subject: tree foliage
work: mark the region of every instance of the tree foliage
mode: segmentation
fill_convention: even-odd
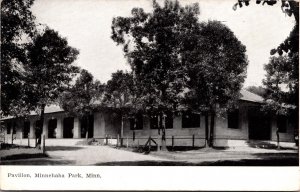
[[[28,59],[26,55],[27,46],[31,39],[36,34],[36,27],[35,18],[30,10],[30,9],[33,4],[34,0],[3,0],[1,3],[1,110],[4,115],[11,115],[13,116],[26,114],[30,109],[29,99],[31,95],[27,93],[29,89],[26,83],[26,74]]]
[[[90,123],[91,123],[89,117],[94,111],[97,106],[102,103],[103,96],[104,90],[104,85],[100,83],[100,81],[94,79],[93,75],[86,70],[82,69],[79,76],[76,81],[74,85],[65,90],[60,96],[59,102],[61,107],[72,116],[78,116],[81,120],[85,121],[86,125],[82,131],[82,134],[86,136],[86,138],[90,137],[89,131]]]
[[[180,94],[183,90],[183,86],[185,81],[183,61],[181,60],[184,44],[187,44],[193,29],[198,27],[197,22],[197,17],[199,13],[199,8],[197,4],[191,6],[181,7],[177,1],[165,1],[164,6],[160,6],[157,2],[153,1],[153,13],[146,13],[140,8],[133,8],[131,17],[118,17],[113,19],[112,30],[112,39],[117,43],[122,45],[126,56],[133,71],[134,78],[137,89],[136,95],[143,100],[144,106],[148,112],[159,111],[163,111],[176,108],[180,99]]]
[[[183,64],[182,56],[186,46],[190,43],[193,31],[198,28],[198,20],[199,8],[198,4],[182,7],[178,1],[170,1],[166,0],[161,7],[156,1],[153,1],[153,11],[150,13],[145,13],[143,9],[139,8],[133,8],[130,17],[118,17],[113,19],[112,26],[112,39],[118,44],[122,45],[126,57],[132,69],[136,96],[142,104],[143,111],[149,114],[158,114],[163,122],[167,111],[175,111],[179,104],[182,97],[183,90],[185,86],[186,78],[184,71],[185,67]],[[165,135],[165,123],[162,124],[162,140],[164,149]]]
[[[248,64],[246,53],[246,47],[236,38],[234,34],[229,28],[217,21],[209,21],[209,22],[201,24],[199,32],[195,37],[195,43],[194,47],[191,51],[187,51],[183,57],[186,63],[188,80],[187,85],[187,91],[184,99],[186,106],[199,112],[203,112],[211,117],[210,124],[210,136],[206,139],[209,145],[213,146],[214,121],[216,113],[218,113],[236,107],[237,101],[240,97],[240,91],[246,75],[246,68]],[[206,118],[206,127],[208,127],[208,118]],[[208,130],[206,130],[207,135]]]
[[[28,73],[26,82],[30,85],[32,95],[33,95],[31,102],[35,104],[36,110],[40,115],[40,121],[42,122],[39,127],[36,134],[39,139],[41,136],[44,118],[44,112],[45,106],[50,104],[56,102],[59,96],[69,85],[72,79],[77,72],[78,68],[71,64],[76,60],[79,53],[77,49],[70,47],[66,39],[61,37],[56,31],[46,28],[43,32],[39,32],[34,38],[32,43],[28,46],[28,56],[29,60],[28,67],[31,69]]]
[[[267,103],[265,108],[278,114],[286,114],[289,108],[288,105],[289,104],[296,106],[297,99],[291,100],[291,96],[295,94],[296,89],[295,89],[298,82],[296,79],[294,79],[292,74],[294,69],[292,68],[296,65],[293,65],[290,57],[286,56],[274,56],[270,58],[269,63],[265,65],[265,69],[267,73],[265,78],[262,83],[265,85],[266,89],[265,99]]]
[[[137,88],[136,95],[141,99],[145,109],[149,113],[154,113],[159,114],[163,122],[164,114],[168,111],[176,111],[183,102],[198,111],[206,109],[215,109],[213,106],[217,103],[224,106],[238,98],[240,89],[245,77],[246,67],[248,62],[245,54],[246,48],[236,38],[230,30],[219,22],[210,22],[201,24],[198,22],[199,8],[198,4],[194,4],[186,7],[181,7],[178,1],[170,1],[166,0],[162,7],[154,0],[152,13],[145,13],[143,9],[133,8],[131,17],[118,17],[113,19],[112,28],[112,39],[123,46],[124,52],[133,71],[134,83]],[[164,124],[162,122],[162,137],[164,137]]]
[[[201,111],[206,110],[210,110],[215,104],[219,104],[222,107],[226,108],[230,106],[238,100],[240,96],[239,94],[246,75],[246,69],[248,62],[246,54],[246,47],[236,38],[234,34],[229,28],[217,21],[210,21],[206,23],[202,23],[199,32],[194,50],[190,52],[186,52],[185,58],[188,69],[188,75],[189,79],[188,84],[189,91],[186,93],[186,97],[189,101],[188,105]]]
[[[60,106],[71,115],[76,116],[83,117],[92,114],[93,111],[97,105],[97,104],[102,103],[101,102],[103,95],[104,89],[104,85],[100,83],[100,81],[94,79],[93,75],[86,70],[82,69],[80,73],[80,75],[77,79],[74,85],[65,90],[61,95],[59,100],[60,102]]]
[[[135,92],[134,82],[133,81],[133,77],[131,73],[125,72],[118,70],[118,71],[112,74],[112,78],[108,81],[106,85],[104,102],[106,107],[113,108],[117,110],[122,113],[129,113],[133,110],[139,107],[136,106],[137,103],[134,92]]]
[[[289,16],[294,16],[298,24],[299,22],[299,2],[296,0],[281,0],[281,8],[283,12]],[[234,4],[233,9],[236,10],[239,5],[240,8],[244,6],[242,5],[249,6],[251,0],[238,0],[238,2]],[[256,4],[260,4],[264,5],[266,4],[272,6],[279,2],[278,0],[256,0]],[[255,0],[251,1],[253,2]]]
[[[295,25],[289,35],[278,47],[271,50],[270,54],[275,56],[270,58],[270,62],[265,66],[267,73],[266,78],[263,83],[267,87],[267,91],[266,100],[272,101],[272,106],[273,110],[277,108],[279,110],[278,113],[282,113],[281,107],[282,103],[295,105],[298,109],[299,103],[299,49],[299,1],[291,0],[281,0],[281,8],[284,13],[295,18]],[[233,6],[234,10],[236,10],[237,6],[241,7],[244,5],[248,6],[250,1],[251,0],[240,0]],[[265,5],[263,4],[271,5],[271,6],[279,2],[274,0],[264,0],[266,1],[257,0],[255,3]],[[278,81],[283,82],[287,87],[284,92],[281,85],[277,88]],[[284,75],[280,78],[279,75]],[[273,88],[275,90],[270,90]]]

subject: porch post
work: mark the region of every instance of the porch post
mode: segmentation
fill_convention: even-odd
[[[29,122],[30,122],[30,126],[29,137],[30,139],[34,139],[35,137],[35,133],[34,126],[35,120],[30,119]]]
[[[74,120],[74,129],[72,130],[74,130],[73,134],[73,138],[81,138],[81,132],[80,127],[81,129],[80,123],[81,123],[79,118],[77,117],[75,117]]]
[[[56,138],[63,138],[63,124],[62,126],[63,122],[63,118],[61,117],[57,117],[57,123],[56,134]]]
[[[42,135],[45,135],[45,138],[48,138],[48,123],[49,119],[47,118],[45,118],[44,121],[43,126],[43,130]]]

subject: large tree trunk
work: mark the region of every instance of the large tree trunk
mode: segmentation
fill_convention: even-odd
[[[88,135],[89,137],[88,133],[89,135],[89,125],[90,127],[89,115],[87,115],[86,118],[86,140],[88,140]]]
[[[214,138],[214,134],[215,120],[215,112],[213,109],[211,112],[210,130],[210,131],[209,146],[212,147],[213,147],[214,140],[213,136]]]
[[[40,121],[38,129],[40,129],[36,132],[37,134],[37,144],[40,148],[41,142],[43,129],[44,121],[44,114],[45,106],[47,105],[43,104],[41,106],[41,110]]]
[[[166,126],[165,121],[165,114],[163,113],[161,114],[162,126],[162,131],[161,146],[161,150],[163,151],[167,151],[166,142],[166,135],[165,130]]]
[[[160,133],[161,125],[160,127],[161,123],[160,124],[161,121],[160,116],[161,115],[157,114],[157,123],[158,135],[159,135],[160,135]],[[158,136],[157,146],[157,151],[160,151],[161,147],[160,145],[159,138],[160,137]]]
[[[122,148],[123,144],[124,130],[124,117],[121,113],[121,130],[120,134],[121,138],[120,139],[120,145]]]
[[[277,144],[277,149],[280,149],[280,139],[278,126],[276,130]]]
[[[16,118],[14,122],[13,121],[12,132],[12,139],[11,137],[12,141],[12,146],[13,144],[14,136],[13,138],[14,134],[14,130],[16,129]]]
[[[209,121],[208,117],[208,113],[206,113],[205,116],[205,147],[208,147],[209,145],[209,134],[208,136],[209,128],[209,124],[208,119]]]

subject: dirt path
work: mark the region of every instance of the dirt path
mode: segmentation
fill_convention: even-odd
[[[45,148],[49,157],[45,158],[36,158],[13,160],[2,161],[1,164],[6,165],[99,165],[104,166],[102,165],[148,166],[153,166],[164,165],[162,166],[178,165],[182,166],[189,165],[195,166],[196,165],[238,165],[242,166],[249,165],[262,166],[291,165],[293,166],[298,165],[298,150],[284,150],[250,149],[232,149],[224,150],[206,149],[206,148],[197,150],[169,152],[157,152],[153,151],[147,155],[140,153],[131,152],[124,149],[118,149],[108,146],[86,146],[75,145],[71,146],[49,146]]]
[[[65,161],[72,162],[72,165],[92,165],[109,162],[116,162],[120,161],[124,162],[124,161],[128,162],[133,161],[131,162],[138,161],[167,161],[167,158],[158,157],[154,157],[149,155],[145,155],[127,151],[116,149],[106,146],[85,146],[73,147],[50,147],[46,153],[54,160],[61,160]]]

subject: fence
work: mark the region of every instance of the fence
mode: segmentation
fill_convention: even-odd
[[[122,138],[117,136],[118,137],[113,137],[109,135],[106,135],[108,136],[94,138],[96,141],[103,145],[110,145],[120,147],[135,147],[144,146],[148,141],[150,136],[146,137],[126,137]],[[182,147],[186,147],[197,148],[206,146],[205,137],[201,137],[196,135],[186,136],[180,136],[176,135],[178,136],[167,136],[166,139],[166,144],[167,146],[172,148],[180,146]],[[151,136],[152,141],[149,145],[153,146],[160,145],[161,145],[161,136]]]

